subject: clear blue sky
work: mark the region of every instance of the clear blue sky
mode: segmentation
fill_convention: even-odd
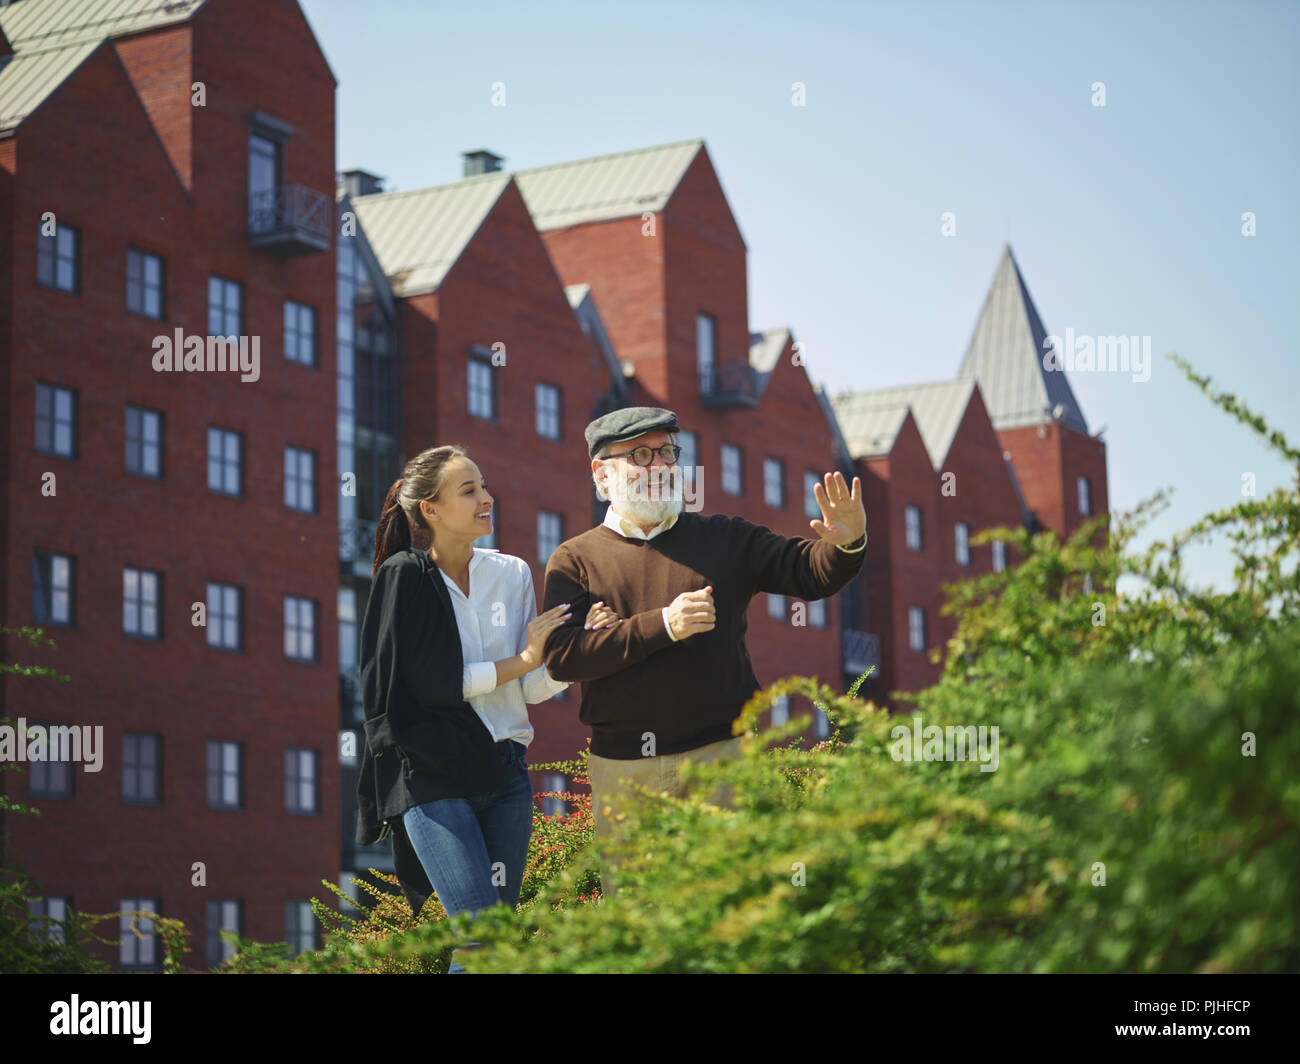
[[[1240,498],[1242,473],[1255,472],[1260,496],[1289,479],[1285,466],[1198,394],[1163,356],[1176,350],[1300,444],[1300,3],[745,2],[430,3],[413,0],[301,0],[338,80],[338,169],[361,167],[386,176],[390,190],[458,180],[462,150],[489,147],[517,169],[697,137],[704,139],[749,249],[750,327],[790,326],[804,343],[811,375],[832,390],[881,387],[951,377],[960,362],[1004,241],[1009,241],[1049,332],[1152,337],[1153,368],[1145,384],[1125,374],[1073,373],[1070,381],[1093,430],[1105,424],[1112,510],[1127,509],[1162,485],[1174,488],[1173,506],[1152,530],[1162,536]],[[1199,581],[1224,586],[1232,560],[1223,542],[1188,558]],[[491,107],[491,85],[505,82],[507,106]],[[791,106],[792,83],[806,84],[807,107]],[[941,236],[941,214],[956,212],[956,236]],[[1257,236],[1240,235],[1246,211],[1256,214]],[[1106,107],[1093,107],[1091,85],[1105,84]]]

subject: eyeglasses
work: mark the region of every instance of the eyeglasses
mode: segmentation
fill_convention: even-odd
[[[668,465],[675,465],[682,451],[681,447],[671,444],[666,444],[657,450],[647,446],[642,446],[628,452],[606,455],[605,458],[625,457],[630,455],[637,466],[646,467],[650,466],[656,453],[660,455]]]

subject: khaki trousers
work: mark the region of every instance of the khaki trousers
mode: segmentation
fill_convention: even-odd
[[[667,792],[672,797],[685,797],[686,789],[679,775],[680,766],[686,761],[706,763],[740,755],[741,737],[737,736],[678,753],[630,760],[612,760],[588,753],[588,764],[595,837],[599,839],[621,837],[622,825],[617,819],[633,792],[625,781],[646,787],[651,793]],[[614,896],[616,889],[613,875],[618,863],[609,857],[601,861],[602,892],[606,896]],[[733,796],[729,785],[721,784],[709,798],[711,804],[731,809]]]

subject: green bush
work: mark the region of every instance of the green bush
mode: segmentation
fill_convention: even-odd
[[[1015,541],[1022,564],[949,589],[957,627],[936,686],[910,695],[924,725],[998,728],[997,771],[982,771],[979,761],[899,761],[893,756],[911,719],[833,692],[813,678],[790,677],[754,695],[736,725],[746,737],[741,758],[686,769],[702,794],[724,781],[734,789],[735,810],[714,808],[697,798],[649,801],[630,812],[617,898],[569,907],[577,878],[566,868],[542,886],[526,911],[481,913],[472,935],[485,945],[465,962],[472,972],[1052,972],[1285,971],[1300,965],[1295,897],[1300,896],[1300,693],[1300,455],[1229,395],[1213,399],[1297,466],[1297,484],[1210,515],[1173,539],[1135,553],[1131,540],[1160,503],[1160,497],[1131,514],[1094,521],[1062,544],[1052,535],[999,530],[985,535]],[[334,939],[301,970],[359,970],[436,955],[469,935],[464,915],[356,942]],[[801,694],[825,708],[837,732],[810,751],[777,744],[807,725],[807,717],[752,735],[759,714],[781,693]],[[1234,587],[1223,593],[1190,588],[1180,561],[1186,545],[1214,533],[1229,535],[1238,558]],[[1209,395],[1209,383],[1184,370]]]

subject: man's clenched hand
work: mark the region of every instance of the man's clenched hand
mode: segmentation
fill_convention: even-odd
[[[698,633],[712,630],[715,625],[715,608],[712,596],[712,588],[710,584],[701,590],[685,592],[677,596],[667,608],[667,619],[671,633],[678,641]]]

